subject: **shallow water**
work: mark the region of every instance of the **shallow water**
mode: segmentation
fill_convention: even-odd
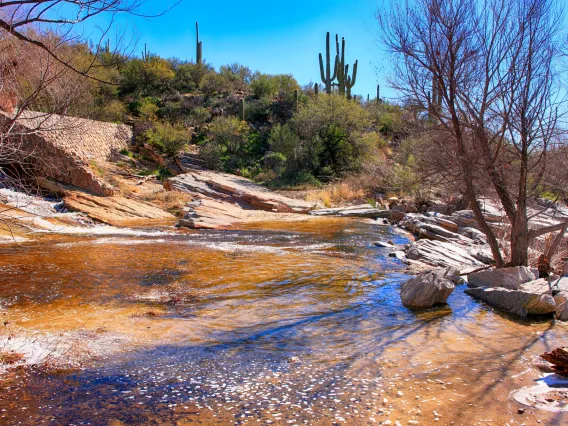
[[[562,413],[549,413],[528,408],[524,414],[516,413],[520,405],[509,396],[512,391],[532,384],[539,376],[530,361],[541,352],[566,342],[566,327],[548,320],[520,322],[470,299],[458,286],[445,307],[419,312],[407,310],[399,303],[398,286],[406,279],[401,264],[387,256],[387,250],[373,247],[372,242],[380,239],[402,244],[407,240],[389,228],[369,222],[325,219],[315,221],[250,225],[242,231],[194,231],[178,234],[149,232],[132,235],[46,237],[41,244],[0,247],[0,298],[8,307],[6,333],[63,333],[75,330],[89,336],[109,336],[109,354],[87,361],[81,369],[65,372],[17,370],[0,378],[0,424],[198,424],[366,424],[397,420],[404,424],[538,424],[562,424],[567,420]]]

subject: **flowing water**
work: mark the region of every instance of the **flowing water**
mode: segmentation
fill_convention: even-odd
[[[406,239],[385,226],[359,221],[325,219],[294,223],[266,223],[238,231],[140,232],[132,235],[46,236],[37,243],[0,247],[0,301],[6,305],[0,337],[22,340],[22,347],[39,342],[47,336],[65,343],[70,335],[77,339],[68,357],[80,359],[81,351],[99,355],[82,359],[80,368],[17,369],[0,376],[0,424],[184,425],[189,424],[367,424],[386,422],[405,424],[566,424],[567,415],[528,408],[522,415],[510,392],[532,384],[539,377],[531,362],[539,353],[566,342],[566,327],[548,320],[520,322],[471,299],[458,286],[444,307],[418,312],[403,308],[397,292],[405,278],[402,265],[387,256],[387,249],[373,247],[372,242],[381,239],[404,245]]]

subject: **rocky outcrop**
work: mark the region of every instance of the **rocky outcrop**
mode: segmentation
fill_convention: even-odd
[[[132,139],[132,129],[128,126],[30,111],[26,111],[20,115],[14,126],[18,135],[23,135],[22,139],[18,138],[14,139],[20,157],[19,162],[32,173],[38,176],[51,178],[57,181],[72,185],[98,195],[113,195],[114,189],[98,173],[97,162],[106,162],[117,152],[128,147]],[[0,126],[8,125],[11,119],[11,115],[0,112]],[[10,143],[9,138],[5,143]]]
[[[552,296],[549,292],[540,293],[521,290],[513,290],[497,287],[488,288],[478,287],[476,288],[469,288],[465,290],[466,293],[497,307],[519,316],[524,317],[531,315],[541,315],[554,313],[556,308],[556,304]]]
[[[400,292],[401,299],[404,306],[412,308],[428,308],[438,304],[444,304],[455,288],[455,282],[459,281],[459,272],[452,268],[436,269],[422,273],[402,284]]]
[[[310,211],[309,214],[315,216],[327,216],[350,217],[377,219],[386,219],[394,221],[404,218],[404,213],[398,212],[394,210],[385,210],[374,208],[367,204],[341,208],[333,208],[314,210]]]
[[[522,266],[517,267],[492,269],[478,272],[468,275],[468,287],[501,287],[512,290],[518,290],[521,286],[523,284],[536,280],[536,277],[530,268]]]
[[[220,229],[229,227],[235,223],[252,220],[258,216],[253,213],[260,211],[274,213],[307,214],[314,205],[304,201],[285,197],[269,190],[264,187],[244,178],[224,173],[196,169],[167,180],[163,186],[168,190],[174,189],[189,194],[192,199],[186,206],[184,210],[184,217],[180,220],[179,225],[192,228],[213,229]]]
[[[406,255],[408,259],[421,261],[430,265],[440,267],[452,267],[460,269],[465,269],[483,266],[482,262],[472,255],[471,251],[468,247],[453,243],[425,239],[417,241],[411,244],[406,251]]]
[[[176,221],[175,216],[153,205],[120,196],[104,197],[98,196],[76,191],[74,192],[68,192],[64,202],[68,210],[87,214],[91,218],[104,223],[115,226],[139,226],[162,225],[174,225]]]
[[[556,305],[556,310],[555,315],[556,319],[563,321],[568,321],[568,291],[563,291],[556,294],[554,298]]]

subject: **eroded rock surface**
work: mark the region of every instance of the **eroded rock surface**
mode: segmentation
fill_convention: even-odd
[[[196,169],[184,174],[168,179],[164,185],[167,190],[175,189],[191,195],[192,200],[186,206],[183,217],[178,224],[192,228],[219,229],[228,227],[238,222],[268,219],[276,219],[272,216],[266,218],[256,213],[263,212],[286,214],[307,214],[314,206],[310,203],[300,200],[285,197],[269,190],[264,187],[244,178],[229,174]]]
[[[523,266],[517,266],[519,267],[503,268],[481,271],[468,275],[468,287],[501,287],[512,290],[516,290],[520,289],[521,285],[536,280],[536,277],[530,268]]]
[[[556,304],[554,299],[550,293],[546,292],[540,293],[521,290],[514,290],[497,287],[488,288],[478,287],[476,288],[469,288],[464,291],[471,295],[490,304],[522,317],[530,315],[541,315],[554,313],[556,308]]]

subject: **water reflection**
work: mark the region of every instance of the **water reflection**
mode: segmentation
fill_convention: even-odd
[[[514,322],[470,299],[458,288],[448,301],[450,305],[422,312],[404,309],[398,297],[398,286],[406,278],[400,271],[401,265],[370,244],[377,239],[405,240],[385,227],[343,219],[284,224],[249,225],[244,231],[192,232],[181,235],[58,239],[49,244],[27,248],[1,248],[0,297],[10,301],[9,318],[23,330],[32,328],[54,333],[75,328],[119,334],[134,339],[125,352],[91,362],[85,370],[62,374],[29,374],[20,371],[4,379],[4,390],[0,394],[0,422],[34,424],[52,419],[57,424],[174,424],[198,423],[367,424],[380,421],[462,423],[509,424],[516,407],[508,398],[510,391],[535,375],[529,368],[532,357],[566,336],[564,328],[547,323]],[[528,413],[522,421],[562,421],[551,414]]]

